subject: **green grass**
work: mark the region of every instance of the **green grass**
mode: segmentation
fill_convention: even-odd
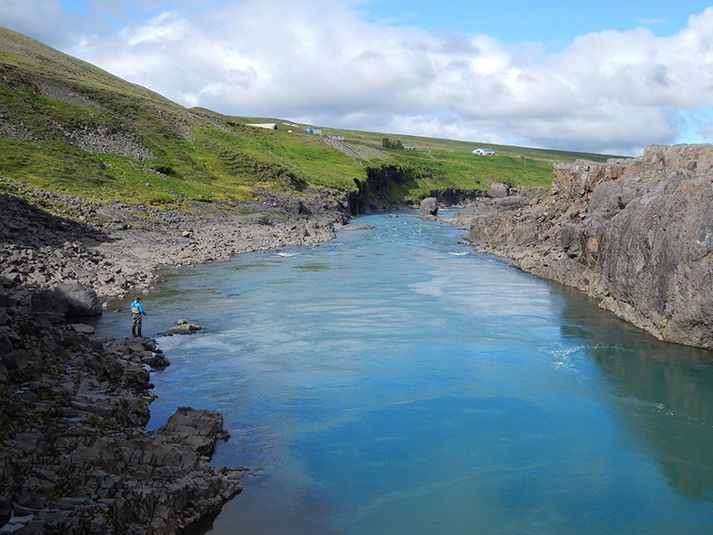
[[[411,152],[401,152],[392,158],[397,165],[415,170],[415,185],[405,192],[408,199],[417,200],[426,196],[433,190],[442,190],[450,187],[465,190],[474,190],[487,191],[490,182],[502,182],[515,187],[525,188],[546,187],[552,182],[552,163],[544,161],[518,157],[504,156],[480,157],[467,153],[438,151],[434,150],[429,153],[415,151]]]
[[[392,200],[419,200],[434,190],[449,188],[484,191],[493,180],[524,188],[548,186],[552,178],[551,163],[584,158],[602,160],[606,156],[495,145],[497,157],[478,157],[470,153],[479,143],[399,135],[387,136],[417,146],[417,151],[381,150],[382,133],[327,129],[323,132],[343,135],[348,145],[364,155],[361,159],[351,156],[304,132],[304,126],[285,126],[292,121],[251,117],[228,117],[203,108],[187,109],[149,90],[120,79],[96,67],[66,55],[16,33],[0,28],[0,132],[5,117],[32,139],[0,137],[0,175],[23,180],[36,185],[96,199],[115,199],[130,203],[162,205],[197,199],[250,198],[262,189],[299,195],[308,194],[306,186],[354,189],[354,178],[365,179],[367,167],[399,166],[409,178],[401,187],[392,188]],[[69,143],[65,133],[89,131],[123,135],[146,147],[152,156],[142,160],[115,154],[84,151]],[[252,122],[277,122],[276,132],[245,126]]]
[[[591,153],[554,150],[493,144],[486,141],[467,141],[425,137],[391,133],[385,133],[327,128],[323,128],[324,134],[343,135],[347,143],[361,144],[371,147],[381,149],[383,137],[387,137],[392,140],[400,140],[405,144],[414,145],[418,151],[437,151],[441,153],[453,153],[470,154],[473,149],[480,147],[490,147],[496,149],[497,154],[501,156],[522,157],[554,163],[561,162],[570,162],[580,158],[595,161],[605,161],[609,158],[619,156]],[[402,151],[389,151],[393,152],[404,152]]]

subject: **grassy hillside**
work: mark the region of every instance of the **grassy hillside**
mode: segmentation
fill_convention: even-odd
[[[0,28],[0,175],[22,180],[45,187],[96,198],[161,205],[191,199],[249,198],[262,188],[302,195],[308,185],[352,189],[356,178],[364,179],[367,168],[391,164],[407,169],[414,178],[400,195],[417,200],[433,190],[449,187],[484,190],[491,181],[503,181],[515,186],[542,186],[551,182],[551,162],[571,160],[584,156],[601,160],[599,156],[500,146],[496,157],[478,158],[469,153],[478,143],[389,135],[416,146],[417,151],[381,150],[382,133],[330,130],[323,132],[344,136],[344,143],[305,133],[304,128],[279,119],[229,117],[201,108],[187,109],[145,88],[120,79],[92,65],[66,55],[12,31]],[[279,129],[274,131],[245,126],[247,122],[278,122]]]

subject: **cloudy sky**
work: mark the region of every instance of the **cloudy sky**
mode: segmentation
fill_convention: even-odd
[[[474,2],[406,0],[131,0],[120,2],[88,0],[0,0],[0,25],[25,33],[65,52],[91,62],[119,76],[148,87],[186,106],[204,106],[227,114],[278,117],[322,125],[531,146],[635,155],[650,143],[713,142],[713,5],[696,0],[600,1],[582,7],[563,2],[531,1]]]

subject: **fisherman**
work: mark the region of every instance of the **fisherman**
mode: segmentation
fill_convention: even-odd
[[[146,316],[146,313],[140,301],[141,301],[140,297],[136,297],[134,301],[130,305],[132,320],[132,335],[135,337],[142,337],[142,316]]]

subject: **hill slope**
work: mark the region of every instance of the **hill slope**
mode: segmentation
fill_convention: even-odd
[[[262,189],[300,194],[310,185],[354,189],[354,178],[365,179],[369,169],[395,165],[407,179],[391,191],[392,200],[419,199],[433,191],[449,188],[483,191],[494,179],[516,186],[544,186],[551,181],[551,162],[575,160],[581,154],[499,147],[498,156],[478,159],[469,153],[476,144],[405,136],[400,138],[417,146],[416,152],[381,150],[381,134],[347,131],[329,131],[346,139],[336,140],[305,133],[303,126],[277,120],[278,130],[265,130],[245,125],[260,119],[229,117],[203,109],[187,109],[159,95],[12,31],[0,28],[0,176],[20,179],[50,189],[56,189],[93,198],[155,204],[177,203],[184,199],[249,198]]]

